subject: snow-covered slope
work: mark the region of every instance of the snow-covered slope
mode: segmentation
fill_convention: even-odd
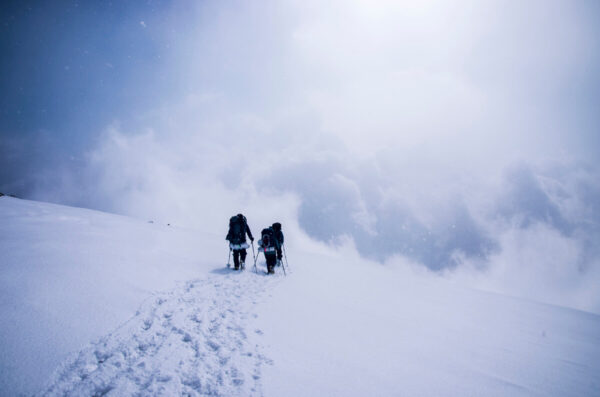
[[[271,396],[306,396],[310,395],[349,396],[383,395],[392,396],[599,396],[600,389],[600,316],[469,289],[440,280],[423,278],[375,265],[367,268],[361,263],[333,259],[327,264],[316,256],[299,263],[293,275],[277,286],[272,299],[259,311],[267,341],[266,348],[275,365],[266,372],[264,394]]]
[[[288,236],[289,275],[270,277],[248,271],[240,274],[223,269],[225,245],[221,234],[206,234],[92,211],[1,197],[0,202],[0,245],[1,383],[2,395],[39,393],[43,395],[261,395],[273,396],[340,395],[534,395],[579,396],[600,395],[600,316],[469,289],[429,276],[418,275],[409,269],[385,267],[363,261],[351,250],[336,252],[298,236]]]
[[[105,334],[132,316],[143,300],[148,298],[153,292],[174,288],[176,280],[188,280],[204,275],[214,266],[214,252],[201,250],[198,241],[223,247],[223,237],[190,232],[171,227],[93,211],[5,197],[0,197],[0,288],[2,324],[0,331],[0,394],[14,396],[17,392],[32,393],[40,388],[56,368],[71,352],[76,351],[92,340]]]

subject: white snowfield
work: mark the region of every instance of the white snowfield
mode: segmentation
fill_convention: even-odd
[[[244,273],[224,269],[227,246],[222,235],[208,234],[81,209],[0,197],[0,308],[3,321],[0,330],[0,395],[101,396],[600,396],[600,316],[592,314],[465,288],[434,277],[419,275],[409,269],[394,268],[367,263],[351,253],[338,252],[286,233],[289,267],[286,277],[278,267],[276,276],[263,275],[264,264],[259,261],[259,275],[254,273],[250,264]],[[258,232],[260,225],[249,225]]]

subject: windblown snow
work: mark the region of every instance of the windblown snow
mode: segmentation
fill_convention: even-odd
[[[354,251],[336,251],[295,233],[285,234],[289,264],[287,276],[278,267],[276,276],[264,276],[264,262],[259,260],[257,274],[249,264],[245,273],[225,269],[227,246],[221,234],[157,224],[93,211],[2,197],[0,201],[0,308],[3,321],[0,331],[0,395],[137,396],[308,396],[418,395],[433,396],[600,396],[600,315],[470,289],[406,268],[383,266],[363,261]],[[223,214],[225,230],[229,214]]]

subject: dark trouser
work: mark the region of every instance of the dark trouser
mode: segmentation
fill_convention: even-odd
[[[282,258],[282,249],[281,247],[276,249],[277,253],[277,259],[281,260]]]
[[[233,250],[233,254],[235,269],[238,269],[240,264],[240,255],[241,257],[241,261],[244,262],[245,262],[246,256],[247,254],[246,249],[242,249],[238,250]]]
[[[275,253],[265,253],[265,257],[268,271],[270,273],[274,272],[274,269],[276,262],[277,259]]]

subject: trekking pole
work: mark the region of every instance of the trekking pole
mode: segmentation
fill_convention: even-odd
[[[257,254],[255,255],[254,245],[253,241],[251,242],[252,248],[254,261],[254,265],[255,273],[258,274],[256,263],[258,255]]]
[[[285,270],[286,266],[283,262],[283,261],[280,260],[284,274],[284,276],[287,276],[286,269]]]
[[[288,266],[289,269],[289,264],[287,258],[285,247],[284,243],[282,246],[285,260],[286,266]]]
[[[230,264],[231,252],[231,250],[232,252],[231,247],[229,247],[229,252],[227,264],[227,268],[230,268]]]

